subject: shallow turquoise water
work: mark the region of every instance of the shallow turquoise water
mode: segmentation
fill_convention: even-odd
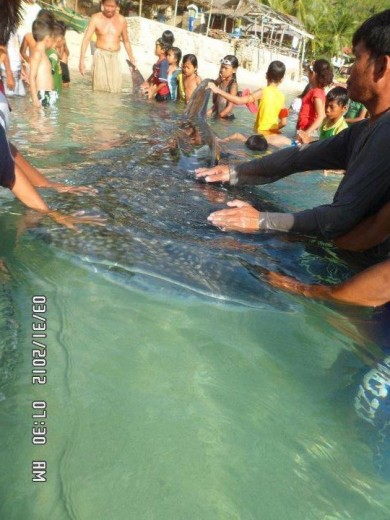
[[[34,223],[30,214],[3,192],[1,197],[2,257],[11,275],[0,278],[1,339],[0,344],[0,441],[3,470],[0,475],[0,518],[9,520],[236,519],[323,519],[384,520],[390,517],[390,484],[382,477],[375,462],[376,439],[357,417],[352,403],[360,380],[368,369],[368,350],[372,359],[381,358],[381,348],[360,335],[370,312],[332,307],[290,296],[269,287],[262,276],[263,268],[273,268],[313,281],[342,279],[356,268],[329,246],[314,241],[298,242],[271,233],[260,237],[224,234],[207,226],[206,216],[235,195],[261,201],[264,207],[296,209],[330,200],[338,179],[306,174],[267,187],[232,192],[195,183],[191,169],[194,159],[179,162],[178,157],[169,153],[148,156],[151,147],[165,140],[177,123],[179,110],[143,103],[127,94],[120,96],[92,95],[83,84],[76,82],[64,95],[57,111],[43,117],[33,112],[25,100],[14,101],[12,139],[51,177],[98,186],[96,197],[44,194],[54,206],[68,211],[83,207],[90,213],[107,215],[107,229],[83,228],[79,235],[59,228],[46,218]],[[47,296],[47,385],[32,385],[32,296]],[[32,402],[47,402],[47,444],[32,445]],[[247,130],[251,115],[241,109],[234,124],[218,123],[214,127],[221,137],[235,130]],[[31,461],[47,461],[47,482],[32,483]],[[124,136],[126,140],[115,148],[105,145]]]

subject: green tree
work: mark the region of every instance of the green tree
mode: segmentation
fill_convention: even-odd
[[[263,0],[262,3],[277,11],[294,16],[302,22],[308,32],[315,35],[315,39],[309,43],[309,52],[315,57],[320,55],[329,58],[340,53],[343,47],[350,46],[353,33],[362,22],[371,16],[389,7],[389,0]]]

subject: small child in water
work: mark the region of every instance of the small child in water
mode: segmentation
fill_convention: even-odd
[[[219,74],[219,78],[214,83],[210,83],[210,87],[213,92],[213,104],[211,108],[207,114],[221,118],[230,120],[234,119],[233,108],[234,102],[231,98],[237,97],[238,93],[238,88],[236,76],[236,73],[239,63],[236,57],[232,55],[227,55],[222,59]],[[211,84],[216,87],[212,89]]]
[[[255,91],[246,95],[240,96],[222,90],[212,83],[209,83],[209,88],[215,93],[229,101],[230,103],[238,105],[248,105],[249,109],[255,101],[259,100],[259,105],[257,111],[257,115],[254,126],[255,131],[264,135],[280,133],[280,129],[286,125],[288,112],[284,107],[285,97],[280,91],[278,87],[285,75],[285,65],[279,61],[272,61],[269,66],[266,73],[267,87]]]
[[[196,56],[193,54],[188,54],[183,57],[182,66],[182,73],[178,75],[178,87],[179,99],[183,101],[187,104],[189,101],[192,94],[196,88],[201,82],[201,78],[198,76],[197,72],[198,64]]]
[[[221,139],[221,142],[228,142],[234,140],[244,142],[245,146],[249,149],[253,151],[260,151],[260,152],[268,150],[268,142],[266,137],[260,134],[255,134],[247,137],[240,133],[235,133],[228,137]]]
[[[167,53],[167,60],[169,65],[168,70],[167,79],[168,77],[168,85],[170,93],[170,99],[174,101],[178,100],[178,76],[181,72],[179,65],[182,55],[181,50],[177,47],[171,47]]]
[[[36,42],[31,31],[24,35],[20,48],[20,54],[22,58],[23,62],[23,73],[24,75],[23,80],[29,83],[30,67],[29,69],[30,58],[34,49],[36,45]],[[51,11],[45,10],[47,9],[43,9],[37,14],[36,20],[40,20],[52,26],[56,21]]]
[[[347,90],[343,87],[335,87],[328,92],[326,97],[325,110],[326,116],[319,129],[319,139],[322,140],[336,135],[349,126],[344,119],[344,115],[348,107],[348,95]],[[298,131],[298,136],[299,142],[291,141],[291,139],[280,134],[271,134],[265,135],[268,144],[278,148],[289,146],[293,144],[307,144],[317,139],[309,137],[305,132]],[[227,142],[233,140],[246,141],[247,137],[242,134],[237,133],[224,139],[223,142]],[[325,173],[331,172],[326,170]]]
[[[57,49],[61,47],[64,43],[65,30],[63,26],[57,22],[54,22],[53,27],[53,31],[52,46],[46,50],[46,54],[50,61],[53,80],[53,88],[59,95],[62,90],[62,72],[59,55]]]
[[[147,95],[148,99],[152,99],[153,97],[160,102],[170,100],[170,93],[168,85],[168,71],[169,65],[166,56],[169,46],[162,38],[156,40],[155,49],[155,54],[158,58],[157,62],[153,65],[153,69],[152,73],[147,80],[141,87],[141,90]]]
[[[336,135],[349,126],[343,117],[348,108],[349,97],[346,88],[338,86],[330,90],[326,96],[325,107],[325,112],[326,116],[319,127],[319,139],[322,140]],[[303,143],[308,143],[316,139],[311,138],[307,133],[298,131],[299,140]]]
[[[53,46],[53,25],[38,19],[34,21],[32,28],[33,35],[36,45],[32,52],[30,59],[30,75],[29,79],[30,85],[30,89],[33,105],[37,107],[54,105],[57,100],[58,95],[54,88],[53,79],[50,60],[45,52]]]
[[[60,61],[61,72],[62,80],[62,86],[66,88],[69,87],[70,81],[70,76],[68,64],[69,57],[70,53],[67,45],[65,36],[66,34],[66,28],[63,22],[57,22],[62,28],[62,38],[58,42],[55,47],[59,57]]]

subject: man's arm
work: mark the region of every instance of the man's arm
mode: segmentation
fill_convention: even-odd
[[[122,37],[122,40],[126,51],[130,61],[133,65],[135,68],[135,60],[133,52],[128,35],[127,23],[125,18],[123,17]]]
[[[372,307],[380,306],[390,301],[390,259],[367,269],[351,278],[345,282],[332,286],[304,284],[293,278],[276,273],[270,272],[268,276],[268,281],[274,286],[295,294],[299,294],[308,297],[318,299],[328,300],[357,305]]]
[[[204,178],[208,182],[228,182],[232,185],[259,185],[271,183],[294,173],[311,170],[332,169],[345,169],[347,160],[348,136],[348,130],[334,137],[302,147],[291,146],[261,158],[234,166],[222,165],[209,169],[203,168],[196,170],[197,178]]]
[[[345,168],[348,154],[353,142],[358,142],[358,150],[347,174],[342,181],[332,204],[325,205],[292,214],[258,212],[259,222],[258,226],[252,229],[253,214],[247,215],[248,209],[235,205],[237,209],[213,213],[210,221],[221,228],[246,231],[266,230],[291,231],[300,233],[321,235],[329,239],[333,239],[349,231],[366,215],[378,210],[383,199],[390,190],[390,178],[388,172],[388,123],[367,135],[358,124],[334,137],[299,148],[291,147],[261,159],[242,164],[236,167],[219,166],[208,170],[202,169],[197,171],[197,177],[205,177],[207,182],[228,181],[232,184],[262,184],[273,182],[294,172],[309,169],[321,169],[326,165],[332,164],[334,169]]]
[[[11,191],[24,205],[49,217],[59,224],[73,230],[77,230],[77,225],[80,224],[95,225],[104,226],[105,219],[98,216],[88,216],[83,214],[83,212],[77,212],[71,215],[65,215],[58,211],[50,209],[40,195],[20,168],[15,163],[15,181]]]
[[[79,69],[80,72],[83,76],[85,73],[85,56],[86,50],[94,32],[96,31],[96,25],[95,16],[94,14],[91,18],[83,38],[80,52]]]
[[[378,213],[365,219],[349,232],[339,237],[335,241],[336,245],[341,248],[354,251],[364,251],[381,243],[387,239],[390,235],[390,202],[385,204]]]
[[[64,192],[76,194],[86,193],[89,194],[95,194],[97,190],[88,186],[73,186],[57,182],[53,182],[48,179],[36,168],[30,163],[25,158],[13,144],[9,143],[15,164],[35,188],[46,188],[53,189],[59,192]]]

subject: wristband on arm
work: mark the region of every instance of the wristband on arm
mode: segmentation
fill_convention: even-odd
[[[287,232],[291,230],[294,224],[294,215],[290,213],[261,212],[259,219],[259,230],[269,230],[282,231]]]

